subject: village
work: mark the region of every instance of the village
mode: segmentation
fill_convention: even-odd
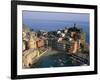
[[[64,52],[66,54],[72,54],[89,60],[88,58],[89,56],[89,45],[86,41],[86,35],[84,31],[83,32],[82,28],[77,28],[76,24],[73,24],[75,25],[69,28],[65,27],[64,29],[59,29],[54,31],[50,31],[40,30],[36,31],[33,29],[31,29],[25,26],[25,25],[23,26],[22,39],[23,46],[22,49],[23,47],[22,60],[23,58],[22,63],[23,64],[22,67],[25,68],[29,68],[36,63],[39,59],[41,57],[47,53],[49,54],[49,52],[53,52],[55,51],[59,53],[60,52]],[[87,58],[86,56],[87,54]]]

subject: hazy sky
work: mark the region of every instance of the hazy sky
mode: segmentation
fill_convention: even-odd
[[[59,20],[64,21],[76,21],[85,22],[89,22],[89,14],[84,14],[80,13],[82,14],[76,13],[69,13],[65,12],[67,13],[55,12],[42,12],[28,11],[23,11],[23,19],[27,19],[36,20],[56,20],[61,21]]]

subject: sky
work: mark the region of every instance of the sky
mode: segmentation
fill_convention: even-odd
[[[27,19],[36,20],[53,20],[58,21],[56,20],[63,21],[77,21],[88,22],[89,20],[89,14],[83,13],[85,14],[79,13],[72,13],[58,12],[45,12],[41,11],[43,12],[36,11],[38,12],[34,11],[23,11],[23,19]]]

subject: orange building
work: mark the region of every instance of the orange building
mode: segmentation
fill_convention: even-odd
[[[37,46],[37,48],[45,47],[44,46],[44,40],[39,38],[38,38],[36,42]]]

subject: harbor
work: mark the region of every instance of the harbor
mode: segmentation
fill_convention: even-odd
[[[71,66],[69,67],[76,66],[88,66],[90,64],[89,61],[89,45],[86,41],[85,34],[83,30],[79,28],[76,27],[76,24],[73,25],[75,26],[68,28],[65,27],[65,28],[61,30],[60,29],[53,31],[49,31],[49,32],[44,30],[34,31],[34,30],[29,28],[24,25],[23,30],[23,54],[22,58],[23,68],[39,68],[56,67],[67,67]]]
[[[33,68],[41,68],[54,67],[67,67],[80,66],[85,66],[89,65],[88,62],[88,60],[86,59],[80,58],[80,57],[76,55],[77,57],[78,58],[74,57],[73,56],[73,55],[68,54],[64,52],[61,52],[53,51],[51,52],[46,53],[37,61],[38,62],[34,64],[30,67]],[[79,58],[81,59],[78,59]]]

